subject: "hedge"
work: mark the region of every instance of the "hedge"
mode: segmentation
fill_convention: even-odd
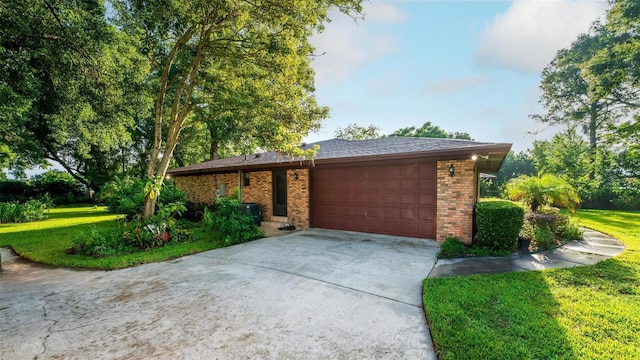
[[[517,245],[518,235],[522,227],[524,220],[524,208],[516,203],[505,201],[492,201],[488,202],[481,202],[476,205],[476,215],[475,219],[477,228],[477,240],[479,246],[487,247],[493,250],[513,250]]]

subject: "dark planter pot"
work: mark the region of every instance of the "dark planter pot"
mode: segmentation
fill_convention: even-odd
[[[531,240],[527,239],[523,239],[519,238],[518,241],[518,252],[523,253],[529,253],[529,248]]]

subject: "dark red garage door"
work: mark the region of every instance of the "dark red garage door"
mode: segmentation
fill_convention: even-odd
[[[387,164],[362,166],[319,168],[313,170],[312,214],[314,227],[426,238],[435,238],[436,216],[436,167],[434,162],[419,162],[406,164]]]

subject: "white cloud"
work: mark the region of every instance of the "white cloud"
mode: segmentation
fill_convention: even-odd
[[[365,20],[354,21],[352,18],[337,11],[331,13],[332,22],[327,24],[324,32],[316,35],[311,39],[311,43],[316,47],[316,54],[321,55],[315,58],[312,65],[316,73],[316,83],[322,85],[332,85],[345,79],[364,65],[378,61],[387,55],[399,51],[398,39],[391,34],[376,28],[376,25],[385,24],[398,24],[406,21],[407,15],[390,4],[370,3],[365,3],[363,11],[365,15]]]
[[[477,87],[488,82],[488,78],[484,76],[470,76],[472,77],[458,78],[443,78],[438,80],[434,82],[428,83],[425,87],[425,91],[436,94],[448,94],[461,92],[470,89]]]
[[[599,17],[603,16],[607,7],[607,2],[602,0],[591,1],[573,0],[514,0],[509,9],[504,13],[498,15],[491,24],[487,26],[481,35],[476,53],[476,59],[481,65],[503,67],[527,73],[533,73],[541,71],[553,58],[558,50],[568,47],[579,34],[587,32],[591,24]]]
[[[372,79],[368,84],[368,90],[373,93],[379,94],[383,94],[389,91],[395,87],[399,82],[402,76],[400,71],[396,70],[391,70],[382,77]]]
[[[394,5],[375,2],[377,3],[365,3],[364,8],[364,17],[367,22],[373,22],[391,24],[399,24],[404,22],[408,20],[408,15],[393,6]]]

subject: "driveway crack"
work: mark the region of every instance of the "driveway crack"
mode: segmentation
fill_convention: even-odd
[[[47,331],[47,335],[43,338],[42,342],[42,346],[43,350],[38,355],[34,356],[34,360],[37,360],[39,357],[47,352],[47,342],[49,338],[53,333],[53,327],[57,325],[58,321],[59,320],[49,320],[48,318],[48,314],[46,308],[47,303],[46,302],[45,298],[41,298],[44,302],[43,306],[42,304],[43,314],[45,322],[50,321],[53,323],[48,327]]]

